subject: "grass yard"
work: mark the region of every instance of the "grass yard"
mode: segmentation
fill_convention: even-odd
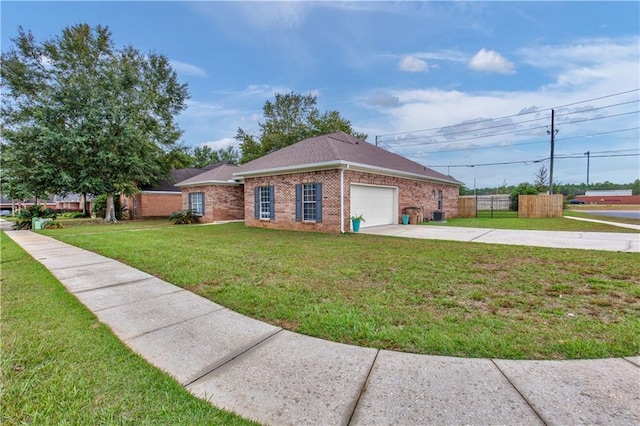
[[[612,222],[624,223],[629,224],[640,225],[640,219],[617,217],[604,215],[602,214],[586,213],[579,210],[571,210],[569,211],[565,211],[564,214],[566,216],[572,216],[576,217],[593,219]],[[630,210],[628,209],[620,209],[623,210]],[[634,209],[639,210],[640,208]],[[599,209],[602,210],[607,210],[605,209]],[[608,210],[613,210],[612,208]]]
[[[241,313],[305,334],[345,343],[425,354],[516,359],[552,359],[593,358],[638,355],[640,351],[640,278],[638,272],[640,254],[435,241],[354,234],[339,235],[254,229],[239,223],[213,226],[175,226],[130,232],[121,227],[103,226],[112,232],[94,232],[88,227],[41,231],[61,240],[122,261],[201,295]]]
[[[4,425],[33,424],[67,424],[71,425],[112,424],[156,425],[160,424],[211,425],[246,425],[253,424],[229,413],[216,409],[209,404],[192,396],[175,381],[137,356],[122,343],[66,290],[47,270],[1,233],[2,285],[2,356],[0,362],[2,378],[0,423]]]
[[[443,226],[506,229],[559,231],[594,232],[640,233],[640,231],[637,230],[598,223],[573,220],[565,218],[556,218],[520,219],[516,217],[511,218],[498,217],[490,218],[484,217],[482,218],[455,218],[447,219],[445,223],[431,222],[425,223],[425,226]],[[565,215],[603,220],[611,222],[615,222],[628,223],[640,225],[640,220],[588,215],[583,213],[577,213],[565,211]]]

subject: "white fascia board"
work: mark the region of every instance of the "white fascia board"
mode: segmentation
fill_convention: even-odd
[[[203,181],[191,182],[186,184],[178,183],[175,185],[180,187],[183,188],[213,185],[231,185],[231,186],[240,184],[241,183],[233,180],[229,181],[204,180]]]
[[[262,176],[269,176],[304,172],[309,171],[325,170],[330,169],[344,168],[348,163],[341,160],[333,160],[328,162],[314,163],[301,165],[280,167],[246,172],[237,172],[232,175],[242,178],[246,178]]]
[[[443,183],[454,185],[462,185],[463,183],[452,178],[450,179],[441,179],[439,178],[426,176],[418,174],[390,169],[358,163],[349,163],[349,169],[353,169],[366,172],[397,177],[401,177],[416,180]]]
[[[407,178],[415,180],[427,181],[457,185],[463,185],[454,179],[442,179],[406,172],[363,164],[359,163],[348,162],[341,160],[335,160],[333,161],[308,164],[296,166],[291,166],[245,172],[234,173],[234,175],[242,178],[246,178],[262,176],[268,176],[330,169],[345,169],[354,170],[377,174]]]

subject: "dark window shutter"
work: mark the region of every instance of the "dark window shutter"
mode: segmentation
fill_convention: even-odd
[[[192,193],[189,193],[188,196],[188,205],[187,209],[190,210],[192,210]]]
[[[270,219],[273,220],[275,219],[275,195],[274,186],[270,186],[269,189],[270,210]]]
[[[323,200],[322,193],[322,183],[316,183],[315,185],[316,203],[316,222],[322,222],[322,198]]]
[[[295,220],[298,221],[302,221],[302,185],[300,184],[296,184],[295,187]]]
[[[260,216],[260,192],[259,194],[260,188],[258,187],[254,187],[254,218],[259,220]]]

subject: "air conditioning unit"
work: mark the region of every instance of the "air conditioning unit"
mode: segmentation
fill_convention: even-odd
[[[443,222],[445,221],[445,212],[443,211],[432,211],[431,213],[432,221]]]

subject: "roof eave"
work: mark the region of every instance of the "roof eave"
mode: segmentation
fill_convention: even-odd
[[[353,169],[366,172],[370,172],[384,175],[408,178],[416,180],[429,181],[454,185],[463,185],[463,183],[453,179],[445,179],[434,177],[408,172],[345,161],[343,160],[334,160],[326,162],[314,163],[295,166],[289,166],[234,173],[240,179],[263,176],[271,176],[283,174],[332,169]]]
[[[243,172],[237,172],[232,175],[241,178],[247,178],[261,176],[270,176],[283,174],[296,173],[308,171],[324,170],[328,169],[343,168],[350,163],[340,160],[333,160],[331,161],[291,166],[278,167],[274,168]]]
[[[427,181],[457,185],[462,185],[463,183],[451,178],[447,179],[429,176],[403,171],[357,163],[349,163],[349,168],[353,168],[360,171],[371,172],[384,175],[407,178],[416,180]]]
[[[189,182],[185,183],[184,181],[176,184],[178,186],[182,188],[189,187],[203,186],[212,185],[238,185],[242,183],[234,180],[221,181],[219,180],[203,180],[201,181]]]

